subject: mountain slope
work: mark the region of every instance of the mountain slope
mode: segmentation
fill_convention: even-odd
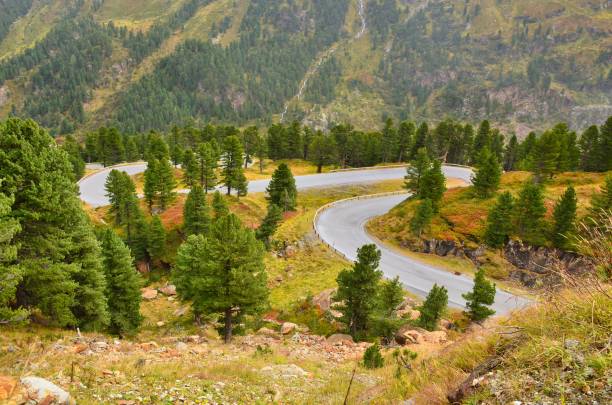
[[[522,134],[568,118],[578,130],[586,122],[597,122],[611,114],[612,10],[608,1],[596,0],[349,0],[152,0],[39,0],[25,1],[5,0],[0,2],[0,118],[11,112],[34,117],[56,133],[92,128],[101,125],[116,125],[127,131],[164,129],[173,124],[193,120],[241,123],[299,119],[321,127],[347,119],[366,130],[378,127],[383,116],[435,121],[447,116],[473,121],[489,118],[507,130]]]

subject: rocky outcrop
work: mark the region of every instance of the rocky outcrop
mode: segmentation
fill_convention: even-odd
[[[0,403],[5,404],[35,404],[58,405],[71,405],[76,403],[69,393],[46,379],[34,376],[23,377],[19,382],[15,379],[10,377],[0,376]]]

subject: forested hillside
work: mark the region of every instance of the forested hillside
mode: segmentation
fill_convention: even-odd
[[[333,123],[351,122],[363,130],[378,128],[386,117],[439,122],[446,116],[475,123],[487,117],[506,131],[523,135],[563,119],[581,131],[587,123],[601,123],[611,112],[612,13],[606,0],[547,0],[535,2],[524,0],[304,0],[153,0],[69,0],[23,1],[0,0],[0,119],[12,114],[33,117],[57,135],[108,125],[130,132],[167,129],[170,123],[207,122],[260,123],[297,119],[326,129]]]

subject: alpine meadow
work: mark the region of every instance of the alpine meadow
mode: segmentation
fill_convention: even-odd
[[[612,1],[603,0],[0,0],[0,404],[351,404],[605,404],[612,395]]]

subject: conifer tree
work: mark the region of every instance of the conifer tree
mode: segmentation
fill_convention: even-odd
[[[159,180],[158,175],[159,171],[157,165],[158,167],[158,160],[152,160],[147,163],[147,168],[144,173],[144,197],[148,207],[150,213],[152,210],[156,200]]]
[[[140,277],[133,265],[133,260],[129,249],[111,229],[107,229],[104,233],[101,240],[103,263],[106,281],[106,295],[109,304],[110,320],[109,329],[111,333],[120,335],[134,333],[138,328],[142,320],[140,310],[141,294],[140,290],[141,282]]]
[[[472,178],[472,182],[476,195],[481,198],[488,198],[498,189],[501,178],[502,170],[496,156],[485,147],[482,150],[479,155],[475,172]]]
[[[206,234],[210,229],[211,221],[208,204],[202,187],[196,184],[190,191],[186,200],[184,207],[183,217],[184,223],[183,228],[186,237],[196,234]]]
[[[18,221],[11,217],[11,209],[14,199],[5,195],[0,193],[0,301],[0,324],[6,324],[25,320],[28,314],[27,310],[21,309],[16,310],[12,308],[16,300],[16,295],[17,287],[22,279],[22,271],[16,262],[17,256],[18,246],[13,243],[13,238],[20,232],[21,228]]]
[[[11,217],[19,221],[22,231],[13,237],[14,246],[18,246],[17,257],[23,277],[17,287],[15,307],[30,309],[35,308],[52,322],[60,326],[78,326],[84,329],[103,329],[109,321],[105,294],[105,283],[101,260],[101,252],[89,220],[83,210],[76,185],[73,179],[72,168],[66,152],[55,146],[53,138],[33,121],[10,118],[0,124],[0,180],[0,193],[14,196]]]
[[[580,164],[581,169],[588,172],[597,171],[599,167],[600,139],[599,128],[595,125],[594,125],[585,130],[580,139],[579,144],[581,153]]]
[[[424,303],[419,307],[420,315],[417,321],[420,326],[427,330],[432,331],[436,329],[439,321],[446,310],[448,303],[448,293],[445,287],[434,284],[434,285],[428,294]]]
[[[557,172],[575,171],[579,167],[580,152],[576,143],[576,133],[569,130],[567,124],[557,124],[552,130],[553,133],[559,141],[559,154],[556,168]]]
[[[176,194],[174,190],[176,186],[176,182],[174,178],[174,173],[173,168],[169,160],[163,160],[158,162],[157,167],[157,192],[159,208],[164,212],[175,198]]]
[[[381,281],[378,296],[378,310],[386,317],[391,317],[396,308],[404,301],[404,290],[398,276],[393,279]]]
[[[410,228],[412,232],[415,236],[420,237],[422,233],[430,224],[434,214],[432,204],[430,199],[422,199],[410,223]]]
[[[156,132],[152,131],[147,135],[146,143],[145,158],[148,161],[154,160],[163,161],[168,161],[170,157],[168,146],[160,134]]]
[[[402,162],[407,161],[409,157],[411,145],[416,132],[416,127],[414,123],[410,122],[404,121],[400,123],[397,134],[397,161]]]
[[[136,223],[143,215],[141,210],[133,181],[127,173],[116,170],[112,170],[107,178],[105,186],[111,205],[110,211],[114,216],[116,225],[124,226],[126,230],[127,243],[131,246],[132,238],[134,235]]]
[[[354,264],[352,269],[345,269],[337,276],[338,290],[334,298],[335,301],[341,303],[343,316],[343,320],[349,328],[350,332],[353,337],[357,337],[365,331],[368,325],[368,322],[376,307],[377,295],[379,281],[382,279],[382,273],[378,268],[381,254],[374,244],[361,246],[357,252],[357,260]]]
[[[174,126],[171,130],[168,138],[169,156],[174,166],[179,165],[182,161],[185,151],[182,145],[182,133],[178,127]]]
[[[496,312],[489,307],[495,302],[496,286],[485,278],[484,269],[479,269],[475,276],[473,289],[471,292],[461,295],[466,301],[466,306],[468,310],[468,315],[471,320],[477,322],[481,322],[495,313]]]
[[[544,203],[542,188],[540,185],[528,180],[523,186],[519,194],[519,196],[514,208],[514,219],[516,234],[524,241],[536,245],[540,245],[544,243],[544,217],[546,210]]]
[[[488,120],[484,120],[480,124],[474,140],[473,149],[472,151],[471,162],[477,164],[480,152],[486,147],[490,150],[492,141],[490,124]]]
[[[183,173],[183,183],[190,188],[192,188],[197,184],[201,184],[199,180],[199,173],[198,162],[196,161],[196,157],[192,150],[186,150],[183,155],[183,161],[182,165]]]
[[[310,144],[309,153],[309,157],[313,163],[317,166],[317,173],[321,173],[324,166],[334,163],[336,156],[336,145],[333,137],[325,135],[319,131],[317,131]]]
[[[166,244],[166,232],[161,220],[161,219],[158,215],[154,215],[149,226],[149,230],[147,244],[147,248],[149,256],[153,261],[159,261],[165,256]]]
[[[218,191],[216,191],[213,196],[213,200],[212,205],[215,216],[215,219],[218,219],[229,214],[229,208],[227,203],[222,194]]]
[[[396,157],[397,145],[398,141],[397,136],[397,131],[394,126],[392,118],[387,118],[386,122],[381,134],[381,157],[382,163],[386,163],[395,159]]]
[[[222,177],[224,186],[227,188],[227,195],[231,194],[232,189],[236,189],[240,187],[244,187],[243,181],[244,175],[242,164],[243,158],[243,149],[239,138],[235,136],[230,136],[225,139],[222,157]],[[246,194],[243,189],[242,192]]]
[[[191,235],[179,249],[176,264],[172,278],[177,288],[177,293],[182,300],[191,302],[196,319],[203,315],[222,313],[223,331],[225,342],[231,342],[234,327],[242,316],[261,312],[267,305],[268,291],[264,260],[264,249],[251,230],[245,229],[235,215],[231,214],[216,220],[208,237],[201,235]]]
[[[244,148],[244,169],[247,170],[248,166],[252,161],[252,157],[256,154],[256,150],[259,142],[259,137],[260,137],[258,129],[256,126],[251,126],[242,131],[242,141]]]
[[[260,174],[264,174],[263,173],[265,166],[265,160],[268,153],[267,148],[267,144],[265,140],[262,136],[258,136],[257,141],[255,148],[255,156],[257,157]]]
[[[513,134],[504,151],[504,155],[503,166],[505,171],[512,171],[516,169],[519,151],[519,145],[518,140],[515,134]]]
[[[266,190],[267,194],[266,198],[270,204],[276,205],[281,208],[284,212],[295,210],[297,197],[297,190],[294,178],[289,168],[285,163],[281,163],[272,175],[272,178]]]
[[[126,161],[130,162],[134,162],[139,160],[140,158],[140,154],[138,150],[138,146],[137,146],[133,136],[128,136],[124,138],[125,150],[125,155]]]
[[[136,261],[143,262],[148,266],[150,262],[151,258],[148,251],[150,227],[143,214],[135,219],[134,226],[133,237],[128,241],[128,245]]]
[[[574,188],[571,186],[566,189],[564,193],[556,203],[554,208],[553,215],[552,241],[554,246],[562,249],[566,248],[570,245],[568,236],[572,234],[575,229],[575,225],[577,205],[577,200]]]
[[[596,221],[601,216],[603,212],[612,212],[612,174],[608,174],[605,179],[604,183],[601,188],[600,192],[594,193],[591,199],[591,205],[589,209],[589,215],[591,219]]]
[[[604,172],[612,170],[612,115],[606,121],[600,128],[600,133],[598,163],[598,171]]]
[[[205,194],[207,194],[209,190],[213,190],[217,184],[216,170],[218,165],[218,155],[214,147],[211,143],[203,143],[198,150],[198,168],[199,176],[198,176],[200,184],[204,190]]]
[[[501,248],[506,244],[513,230],[512,211],[513,213],[514,200],[512,196],[509,192],[504,192],[499,196],[495,205],[490,211],[487,218],[486,227],[484,235],[484,240],[487,245],[492,248]]]
[[[535,173],[537,181],[542,181],[548,178],[552,178],[558,171],[558,162],[560,151],[560,146],[559,139],[553,131],[545,131],[535,144],[530,157],[531,165],[530,169]]]
[[[83,160],[81,147],[76,140],[72,135],[67,135],[62,146],[62,147],[67,153],[69,157],[70,162],[72,165],[74,175],[76,180],[80,179],[84,175],[85,169],[85,163]]]
[[[429,129],[427,123],[423,122],[418,128],[415,135],[415,139],[412,145],[410,156],[411,160],[417,159],[417,156],[421,148],[426,148],[428,144],[426,144],[429,133]]]
[[[438,160],[434,160],[432,167],[424,173],[421,179],[419,197],[422,199],[427,199],[431,200],[432,208],[434,212],[438,212],[439,204],[441,201],[446,190],[446,180],[441,168],[441,162]]]
[[[267,250],[271,249],[270,248],[270,239],[276,231],[282,219],[282,215],[283,211],[277,206],[273,204],[270,204],[266,215],[256,232],[257,239],[263,242]]]
[[[405,179],[404,187],[415,196],[419,196],[421,188],[421,180],[425,173],[431,169],[431,163],[427,151],[424,147],[418,150],[416,158],[412,160],[407,168],[407,172]]]

